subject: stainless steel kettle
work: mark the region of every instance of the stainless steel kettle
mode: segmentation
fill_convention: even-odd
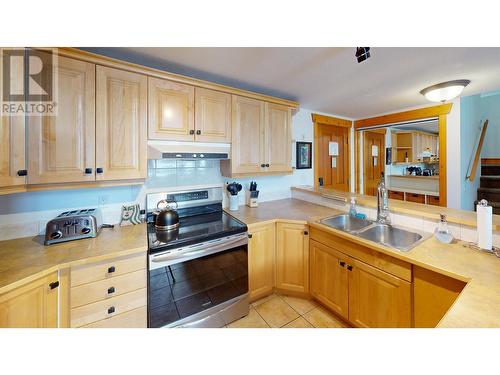
[[[157,210],[158,210],[155,214],[155,229],[161,231],[167,231],[175,229],[179,226],[179,216],[177,210],[178,206],[176,201],[169,201],[164,199],[157,203]],[[170,206],[173,202],[175,205],[175,209]],[[164,204],[163,208],[159,207]]]

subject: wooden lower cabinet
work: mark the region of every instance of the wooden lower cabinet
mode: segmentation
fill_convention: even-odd
[[[275,223],[271,223],[253,224],[248,226],[249,237],[248,250],[249,286],[249,295],[251,302],[273,293],[275,284],[275,247],[276,242]]]
[[[407,328],[411,327],[411,284],[397,277],[362,262],[353,259],[349,261],[349,267],[353,267],[349,274],[349,321],[357,327],[384,328]]]
[[[343,318],[348,319],[348,275],[345,267],[348,257],[341,253],[316,241],[310,240],[310,292],[312,296]]]
[[[57,284],[51,284],[58,281],[57,271],[47,276],[28,283],[18,288],[4,294],[0,296],[0,328],[56,328],[58,325],[58,291]]]
[[[145,313],[147,304],[147,282],[146,253],[141,253],[124,257],[120,257],[80,266],[72,267],[69,273],[69,282],[70,288],[67,295],[68,301],[64,304],[69,310],[69,318],[65,324],[72,327],[133,328],[147,327],[147,314]]]
[[[395,191],[391,190],[389,190],[389,198],[392,199],[404,201],[404,192]]]
[[[277,239],[276,244],[276,287],[281,290],[303,293],[309,293],[309,242],[308,225],[292,223],[284,223],[278,222],[276,225]]]
[[[401,278],[352,257],[332,247],[311,239],[310,246],[310,292],[313,297],[338,315],[357,327],[383,328],[412,327],[412,320],[411,283]],[[345,249],[353,248],[353,244],[348,242],[350,246]],[[379,265],[380,261],[375,260],[374,264]]]
[[[425,195],[421,194],[413,193],[406,193],[406,201],[418,203],[425,204]]]

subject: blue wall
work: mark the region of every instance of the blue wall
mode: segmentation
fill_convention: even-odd
[[[474,148],[477,142],[479,135],[481,123],[487,119],[489,120],[489,124],[481,153],[481,157],[500,157],[500,92],[495,92],[491,93],[481,94],[461,98],[460,106],[461,110],[460,127],[460,145],[461,197],[461,208],[467,210],[473,210],[480,181],[480,171],[476,176],[475,180],[471,182],[465,179],[470,161],[473,156]],[[455,161],[449,160],[448,164]]]

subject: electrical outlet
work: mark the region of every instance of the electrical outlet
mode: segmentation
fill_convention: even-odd
[[[109,196],[107,195],[102,195],[98,196],[98,205],[101,206],[107,205],[109,202]]]

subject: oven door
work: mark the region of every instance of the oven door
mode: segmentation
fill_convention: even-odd
[[[149,255],[149,270],[148,307],[149,327],[158,327],[184,325],[188,326],[194,321],[206,319],[208,315],[214,315],[218,310],[223,311],[226,316],[231,316],[226,312],[233,302],[237,302],[248,293],[248,237],[247,233],[235,235],[177,249],[156,253]]]

